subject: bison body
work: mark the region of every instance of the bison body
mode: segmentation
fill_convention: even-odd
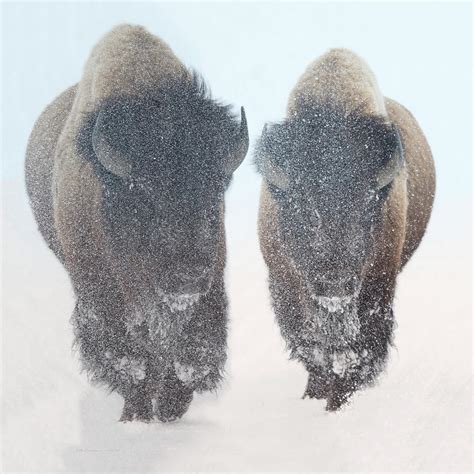
[[[164,42],[140,27],[124,25],[114,29],[97,44],[87,62],[81,81],[60,95],[40,116],[31,135],[26,155],[26,185],[32,208],[41,233],[70,276],[76,297],[72,322],[83,365],[93,381],[103,383],[126,399],[121,420],[158,418],[163,421],[176,419],[186,411],[195,391],[214,390],[220,381],[226,357],[227,304],[223,276],[225,263],[224,194],[234,171],[247,153],[248,135],[243,108],[241,123],[231,114],[229,108],[211,99],[201,79],[186,69]]]
[[[302,361],[309,374],[305,396],[327,400],[327,410],[335,410],[345,403],[353,392],[374,382],[384,366],[392,338],[394,323],[392,307],[397,276],[418,246],[428,223],[435,192],[435,171],[429,146],[415,119],[402,105],[381,95],[374,76],[364,61],[348,50],[336,49],[328,52],[309,66],[290,94],[287,117],[283,122],[266,126],[257,146],[256,163],[264,179],[261,191],[259,217],[259,234],[261,249],[269,271],[269,284],[274,311],[292,358]]]

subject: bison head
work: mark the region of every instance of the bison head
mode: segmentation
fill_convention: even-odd
[[[370,263],[381,220],[383,206],[393,181],[403,165],[402,147],[397,129],[383,117],[366,116],[355,113],[349,114],[330,108],[315,109],[310,107],[304,113],[280,123],[265,128],[257,146],[257,165],[266,182],[276,204],[282,250],[305,280],[312,296],[334,311],[357,295],[365,270]]]
[[[235,120],[228,107],[211,100],[199,78],[187,77],[156,92],[152,92],[135,97],[119,97],[102,104],[92,118],[81,142],[82,151],[92,160],[102,185],[102,201],[103,225],[110,258],[120,274],[139,286],[143,285],[168,302],[176,303],[189,296],[193,302],[199,294],[207,293],[215,274],[219,253],[223,259],[224,231],[224,194],[235,170],[245,157],[248,147],[248,131],[243,107],[240,121]]]

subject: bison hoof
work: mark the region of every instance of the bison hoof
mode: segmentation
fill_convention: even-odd
[[[153,412],[151,399],[144,397],[133,397],[125,399],[124,407],[119,421],[124,422],[134,421],[149,422],[153,420]]]
[[[308,382],[304,393],[303,398],[307,397],[313,399],[323,399],[327,398],[330,390],[330,385],[327,379],[321,375],[311,372],[309,373]]]
[[[170,422],[181,418],[188,409],[193,397],[193,391],[191,388],[187,387],[175,376],[170,376],[165,379],[160,391],[155,401],[154,411],[157,418],[163,422]]]
[[[329,395],[327,398],[326,411],[334,412],[337,411],[348,402],[353,392],[345,392],[334,390]]]
[[[179,393],[174,393],[162,394],[157,398],[155,410],[156,417],[162,422],[169,422],[174,421],[182,417],[186,413],[193,398],[193,392],[190,390],[184,390]]]

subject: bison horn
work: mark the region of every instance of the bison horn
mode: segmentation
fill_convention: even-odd
[[[117,150],[112,147],[108,141],[105,115],[104,111],[100,111],[98,116],[92,133],[92,143],[93,149],[99,161],[105,169],[115,175],[125,179],[129,177],[131,172],[131,163]]]
[[[377,180],[377,188],[378,190],[383,188],[393,181],[398,174],[404,163],[403,149],[398,129],[395,126],[393,127],[396,138],[396,147],[390,158],[378,175]]]
[[[264,177],[269,183],[282,190],[288,189],[289,185],[289,180],[287,175],[283,169],[277,165],[273,163],[267,154],[263,154],[260,167],[260,171]],[[265,124],[262,133],[262,141],[264,141],[266,136],[267,130],[267,124]]]
[[[237,138],[237,145],[232,158],[227,165],[227,169],[226,169],[228,176],[234,172],[244,159],[247,153],[249,146],[249,138],[247,121],[245,112],[244,107],[241,107],[241,120],[239,134]]]

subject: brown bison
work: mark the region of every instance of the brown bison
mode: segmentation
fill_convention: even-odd
[[[162,422],[179,418],[187,409],[195,391],[214,390],[220,381],[226,356],[227,306],[223,275],[225,263],[224,196],[234,171],[245,157],[248,147],[248,133],[244,111],[239,122],[231,113],[229,108],[211,99],[201,78],[186,69],[166,44],[140,27],[124,25],[114,29],[97,44],[87,62],[81,82],[64,92],[49,105],[37,121],[29,141],[26,159],[26,184],[32,208],[41,233],[70,276],[76,297],[76,304],[72,320],[82,361],[92,380],[104,383],[125,397],[122,420],[159,418]]]
[[[263,179],[260,202],[259,233],[261,247],[269,272],[269,285],[275,313],[291,355],[303,363],[309,374],[305,396],[327,400],[327,410],[336,410],[345,403],[354,391],[371,384],[384,367],[392,337],[394,322],[392,307],[397,276],[420,243],[430,216],[435,190],[435,170],[429,146],[415,119],[402,105],[381,95],[374,76],[364,61],[348,50],[336,49],[328,52],[309,66],[289,96],[287,119],[265,127],[257,146],[256,162]]]

